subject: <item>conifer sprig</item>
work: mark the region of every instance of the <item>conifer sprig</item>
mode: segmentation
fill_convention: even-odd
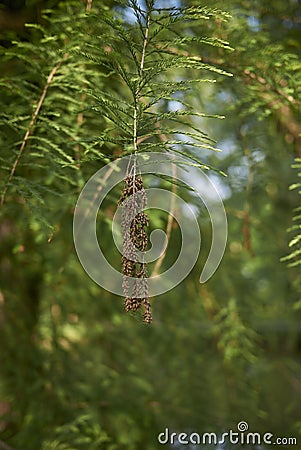
[[[220,10],[200,7],[178,8],[159,8],[159,2],[147,0],[144,8],[135,0],[119,2],[124,9],[122,19],[117,13],[113,16],[103,9],[99,18],[101,23],[102,35],[92,35],[80,49],[74,51],[102,67],[103,71],[112,79],[113,92],[104,92],[96,89],[91,93],[95,102],[91,108],[94,112],[104,115],[113,126],[108,128],[96,138],[100,141],[107,139],[121,146],[119,155],[144,151],[179,151],[188,156],[193,155],[194,161],[205,167],[200,158],[193,149],[207,148],[214,150],[215,141],[201,131],[198,117],[214,117],[198,111],[188,102],[190,93],[198,82],[215,82],[213,76],[199,77],[201,72],[230,76],[232,75],[221,68],[203,62],[202,58],[198,53],[193,54],[193,46],[207,45],[231,49],[226,41],[210,36],[197,37],[193,29],[203,21],[212,19],[227,20],[230,15]],[[163,144],[158,135],[160,131],[168,137]],[[172,101],[180,105],[176,110],[171,107]],[[116,85],[121,85],[117,96]],[[164,100],[165,106],[163,112],[161,104]],[[181,140],[174,138],[181,133]]]
[[[200,56],[188,53],[189,46],[202,44],[228,48],[228,44],[220,39],[191,36],[195,24],[220,15],[226,18],[221,11],[198,7],[185,9],[181,8],[160,9],[156,7],[155,0],[146,0],[144,10],[136,0],[119,2],[126,8],[123,20],[115,14],[114,18],[103,9],[100,19],[102,23],[102,34],[93,35],[80,50],[75,51],[89,60],[99,65],[107,76],[111,78],[114,88],[111,92],[91,89],[89,93],[95,103],[89,108],[109,120],[107,128],[95,138],[99,142],[109,142],[117,146],[119,155],[131,153],[129,166],[124,182],[124,188],[119,203],[123,209],[122,231],[123,239],[123,255],[122,259],[123,287],[126,311],[136,311],[144,304],[144,319],[148,324],[152,319],[148,295],[147,272],[146,263],[138,261],[138,251],[144,255],[147,243],[146,228],[148,224],[147,216],[143,211],[146,205],[143,183],[137,164],[137,154],[141,151],[172,151],[190,157],[193,163],[205,169],[209,169],[191,149],[207,149],[216,150],[214,140],[199,128],[196,118],[210,117],[204,113],[196,111],[188,101],[187,95],[198,82],[216,81],[210,77],[188,79],[186,74],[204,71],[226,75],[230,75],[221,69],[204,63]],[[173,101],[181,106],[175,110],[168,105]],[[135,19],[133,24],[125,15],[131,12]],[[156,274],[163,260],[155,268]],[[167,106],[161,107],[162,101]]]
[[[6,177],[2,177],[0,203],[4,203],[8,191],[19,200],[30,205],[30,214],[50,225],[46,217],[50,208],[58,207],[53,195],[64,195],[67,188],[71,194],[65,204],[66,211],[72,204],[94,164],[103,164],[122,155],[132,155],[127,177],[132,177],[133,187],[138,181],[137,153],[142,151],[173,152],[190,157],[191,164],[208,169],[212,168],[203,162],[200,153],[203,148],[216,150],[215,142],[200,126],[203,118],[217,118],[197,109],[192,100],[192,94],[198,83],[215,83],[215,76],[230,75],[221,68],[204,62],[200,53],[201,46],[212,46],[230,49],[228,43],[212,36],[198,36],[196,29],[203,21],[227,19],[227,14],[219,10],[201,7],[177,8],[161,8],[158,0],[147,0],[142,3],[135,0],[119,0],[116,8],[110,11],[97,0],[87,0],[86,13],[75,13],[73,4],[60,6],[65,10],[61,15],[49,17],[49,13],[44,14],[45,21],[51,23],[51,33],[46,28],[35,24],[30,27],[32,32],[42,36],[33,43],[16,42],[6,53],[6,59],[20,66],[18,79],[5,79],[0,82],[5,91],[5,104],[18,104],[18,114],[13,108],[0,115],[0,130],[4,131],[0,141],[5,142],[7,153],[0,158]],[[123,260],[123,275],[140,280],[126,296],[126,309],[132,309],[144,304],[144,321],[151,322],[151,314],[148,293],[146,264],[142,261],[138,263],[133,255]],[[135,212],[128,230],[124,227],[124,239],[127,232],[134,247],[143,254],[145,250],[147,217],[138,207],[135,203],[126,202]],[[109,169],[108,177],[114,170]]]

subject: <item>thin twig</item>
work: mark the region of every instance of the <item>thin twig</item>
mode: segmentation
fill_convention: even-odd
[[[28,128],[26,132],[22,142],[16,159],[14,163],[8,178],[6,185],[4,189],[1,198],[0,203],[1,207],[4,203],[9,184],[13,177],[15,172],[23,153],[28,140],[32,132],[37,119],[39,113],[42,106],[47,93],[49,87],[54,77],[62,63],[67,59],[69,53],[66,53],[61,59],[53,68],[49,74],[45,85],[43,89],[42,94],[36,107],[34,111]]]
[[[145,62],[146,48],[147,48],[149,32],[151,16],[150,12],[148,11],[147,19],[144,38],[141,58],[139,75],[139,79],[137,87],[135,94],[134,103],[135,103],[133,121],[133,145],[135,154],[136,154],[138,150],[137,127],[138,106],[140,99],[140,85],[142,81]]]
[[[150,13],[148,13],[147,22],[145,31],[145,35],[143,44],[143,48],[142,53],[140,67],[140,79],[142,79],[145,62],[146,49],[148,42],[149,31],[150,25],[150,17],[151,19]]]
[[[74,145],[74,152],[75,160],[78,161],[76,165],[79,169],[80,167],[80,162],[79,164],[80,158],[80,147],[78,143]],[[84,119],[83,112],[79,112],[77,116],[77,125],[79,129],[82,125]],[[85,93],[83,93],[81,97],[81,107],[83,107],[87,97]]]

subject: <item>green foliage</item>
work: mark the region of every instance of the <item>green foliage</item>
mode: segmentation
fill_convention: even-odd
[[[301,234],[299,231],[301,227],[300,224],[301,214],[300,216],[301,206],[294,209],[294,213],[293,221],[295,222],[293,226],[288,231],[293,231],[297,234],[290,240],[289,245],[292,249],[291,253],[282,260],[284,261],[289,261],[289,267],[293,267],[298,266],[301,262],[301,252],[300,248]],[[292,167],[301,170],[301,158],[296,158],[295,163]],[[301,183],[298,182],[291,185],[290,190],[296,189],[300,189]],[[299,172],[297,176],[301,177],[301,172]],[[301,194],[301,190],[299,190],[298,194]]]
[[[226,75],[230,74],[210,64],[205,64],[198,55],[190,55],[187,51],[191,42],[229,49],[228,44],[219,39],[209,37],[199,38],[193,34],[202,21],[212,19],[225,20],[229,15],[219,10],[200,7],[162,9],[155,7],[155,2],[148,2],[145,10],[141,9],[137,2],[130,0],[122,18],[114,17],[105,9],[89,16],[89,28],[97,23],[99,28],[98,34],[86,34],[85,44],[74,53],[82,56],[100,66],[113,85],[113,90],[94,88],[86,92],[93,98],[94,104],[88,108],[108,120],[108,126],[101,135],[94,137],[93,141],[103,143],[108,142],[117,147],[118,153],[122,155],[134,151],[174,151],[192,157],[189,148],[209,148],[214,150],[214,141],[205,133],[199,129],[197,117],[207,117],[206,113],[198,113],[189,102],[189,94],[197,82],[215,82],[212,78],[198,78],[200,71],[211,72]],[[203,166],[199,158],[194,155],[192,160]],[[192,79],[187,78],[188,70],[194,75]],[[127,18],[129,14],[134,16],[130,24]]]
[[[56,210],[55,205],[67,188],[74,194],[69,203],[64,201],[65,209],[74,204],[75,194],[84,184],[84,174],[79,168],[79,158],[85,161],[94,160],[95,146],[84,142],[83,138],[88,131],[81,124],[83,119],[80,114],[83,101],[82,92],[83,86],[88,86],[93,83],[101,84],[101,75],[90,69],[87,65],[78,71],[78,63],[69,55],[69,46],[73,45],[72,37],[68,37],[72,29],[73,21],[82,21],[82,16],[71,6],[56,17],[45,12],[44,19],[46,25],[51,21],[51,27],[46,28],[35,24],[28,26],[31,40],[29,42],[15,41],[8,50],[3,49],[3,57],[7,65],[6,77],[1,80],[2,98],[7,107],[2,113],[0,123],[1,131],[0,140],[4,151],[1,156],[3,175],[1,179],[2,196],[0,200],[3,204],[8,194],[10,200],[13,193],[15,198],[22,199],[37,221],[42,221],[49,227],[53,228],[55,224],[50,219]],[[84,120],[89,120],[92,128],[100,123],[87,115]],[[102,155],[99,151],[96,156],[101,159]],[[81,144],[77,143],[81,138]]]
[[[83,449],[100,450],[102,449],[113,450],[117,447],[109,444],[110,440],[104,431],[95,420],[88,415],[82,415],[72,422],[59,427],[55,431],[56,439],[51,441],[47,440],[43,444],[42,450],[70,450]]]
[[[300,223],[301,215],[301,207],[299,206],[293,209],[294,214],[293,219],[294,224],[290,227],[288,231],[294,234],[294,235],[289,242],[290,253],[286,256],[281,259],[283,261],[288,263],[288,267],[298,267],[301,263],[301,250],[300,246],[301,240],[301,221]],[[298,170],[298,176],[301,177],[301,158],[295,158],[295,164],[292,165],[293,168]],[[301,187],[301,183],[297,182],[290,186],[290,190],[299,189],[298,193],[300,196],[301,192],[300,187]],[[301,280],[300,275],[296,278],[295,282],[297,290],[299,290],[300,282]],[[301,300],[298,300],[295,304],[295,309],[299,309],[301,306]]]
[[[253,333],[243,322],[239,314],[239,311],[235,299],[230,299],[228,305],[222,308],[215,317],[216,324],[213,330],[220,336],[218,346],[224,355],[225,360],[228,364],[234,361],[239,364],[244,362],[245,360],[254,362],[254,337]]]
[[[66,188],[76,193],[83,185],[85,177],[85,169],[90,161],[106,162],[111,158],[133,151],[173,151],[192,157],[194,162],[206,168],[199,156],[190,153],[190,148],[206,148],[215,149],[213,140],[205,133],[200,130],[198,119],[206,117],[206,113],[200,113],[187,101],[195,83],[216,80],[194,77],[201,71],[230,75],[225,71],[210,64],[204,64],[198,55],[188,56],[187,49],[191,42],[228,49],[228,44],[220,39],[192,36],[196,29],[203,20],[226,20],[229,16],[221,10],[196,7],[167,10],[156,8],[153,2],[148,2],[145,12],[134,2],[129,2],[125,14],[135,14],[135,23],[130,23],[116,15],[112,16],[106,7],[94,6],[95,11],[84,16],[73,3],[64,8],[59,15],[43,14],[45,24],[51,23],[49,30],[41,25],[33,24],[27,26],[32,35],[30,42],[15,41],[12,47],[4,51],[4,59],[18,75],[5,77],[1,83],[4,101],[9,107],[2,113],[0,125],[2,132],[1,141],[6,150],[1,159],[5,171],[2,178],[2,204],[7,194],[14,192],[24,200],[36,217],[52,227],[45,206],[53,205]],[[188,70],[192,71],[192,79],[187,78]],[[80,56],[85,56],[86,61],[81,61]],[[41,217],[41,210],[44,206],[45,212]],[[180,106],[174,109],[173,102]],[[17,113],[14,105],[18,105]]]
[[[152,40],[146,44],[144,70],[140,73],[148,17],[141,3],[93,1],[90,13],[78,2],[62,2],[52,11],[44,12],[39,24],[28,26],[23,36],[1,50],[1,100],[3,104],[0,127],[1,192],[5,194],[1,210],[0,237],[0,448],[3,442],[15,449],[158,449],[157,435],[166,428],[178,432],[194,430],[200,433],[236,429],[238,421],[247,420],[252,431],[300,437],[300,313],[297,309],[300,296],[299,265],[289,268],[278,260],[288,251],[286,230],[291,224],[291,211],[300,204],[298,189],[288,190],[296,176],[291,168],[293,155],[298,155],[299,85],[296,2],[264,1],[258,3],[228,1],[232,17],[220,11],[224,4],[213,0],[208,8],[191,0],[179,9],[160,0],[150,13],[149,36]],[[100,167],[121,155],[135,151],[135,141],[138,150],[175,151],[189,155],[192,166],[213,167],[229,175],[225,179],[209,171],[223,196],[229,223],[228,245],[221,267],[206,285],[199,285],[199,275],[210,246],[211,228],[206,212],[188,188],[168,177],[155,179],[162,186],[176,190],[199,211],[202,234],[202,253],[190,276],[173,291],[154,299],[154,323],[150,328],[124,312],[121,299],[102,290],[85,275],[74,253],[72,238],[72,213],[78,194],[86,180]],[[99,218],[104,249],[118,268],[121,256],[111,248],[110,223],[119,192],[108,198]],[[177,258],[182,236],[175,225],[162,270]],[[154,211],[152,226],[166,229],[168,216]],[[298,228],[292,236],[292,251],[299,250]],[[229,52],[228,40],[237,51]],[[224,72],[235,73],[235,77],[224,76]],[[215,120],[222,112],[226,120]],[[293,223],[298,225],[299,210]]]

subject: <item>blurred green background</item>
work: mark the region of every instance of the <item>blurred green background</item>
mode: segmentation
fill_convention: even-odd
[[[65,449],[161,449],[156,437],[167,427],[174,432],[221,432],[237,428],[238,421],[247,421],[251,431],[298,438],[301,446],[301,314],[300,266],[289,268],[280,259],[289,253],[289,241],[296,231],[286,232],[293,224],[293,210],[301,205],[299,191],[288,187],[298,181],[298,171],[292,167],[295,158],[301,158],[300,89],[300,41],[301,15],[300,0],[263,0],[221,1],[213,0],[206,6],[225,10],[233,16],[226,24],[211,20],[198,30],[201,35],[212,35],[229,41],[235,51],[231,52],[206,46],[193,49],[205,60],[233,73],[231,78],[218,76],[215,84],[201,85],[193,92],[195,109],[225,116],[225,120],[209,119],[203,121],[204,130],[216,139],[222,153],[203,152],[202,159],[226,173],[227,177],[212,172],[211,176],[222,196],[227,213],[229,229],[227,248],[221,266],[205,286],[198,281],[203,261],[202,257],[185,281],[171,291],[152,300],[154,318],[151,326],[144,325],[139,316],[125,314],[122,299],[101,289],[86,275],[77,258],[72,241],[72,218],[77,197],[85,181],[105,163],[96,156],[81,160],[79,170],[52,155],[62,149],[76,161],[85,144],[80,147],[74,142],[97,134],[103,123],[92,111],[79,112],[86,100],[79,89],[88,84],[99,84],[115,91],[119,89],[109,77],[104,77],[91,63],[71,57],[60,65],[45,98],[40,114],[1,207],[0,244],[0,449],[38,450]],[[86,3],[78,1],[71,2],[10,0],[0,2],[1,62],[1,121],[0,125],[1,191],[5,189],[7,179],[49,74],[74,44],[69,40],[79,37]],[[100,230],[110,252],[110,223],[120,190],[110,197],[100,219]],[[200,222],[205,251],[210,248],[211,225],[200,209]],[[178,231],[173,229],[164,268],[178,253]],[[207,5],[202,2],[188,0],[184,2],[158,2],[164,6]],[[162,229],[166,228],[167,215],[154,214],[154,220]],[[115,2],[94,0],[91,11],[97,13],[97,4],[104,3],[114,12]],[[115,151],[113,146],[105,145],[101,151],[110,157]],[[42,158],[40,144],[34,136],[42,137],[44,144]],[[116,251],[111,256],[118,268],[119,257]],[[189,197],[190,193],[178,187],[179,195]],[[26,27],[29,22],[39,26]]]

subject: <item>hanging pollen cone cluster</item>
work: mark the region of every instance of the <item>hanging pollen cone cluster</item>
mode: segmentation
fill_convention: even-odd
[[[148,243],[148,236],[145,230],[149,223],[148,217],[144,210],[147,203],[146,193],[143,185],[143,181],[141,176],[128,175],[124,180],[124,186],[122,194],[118,204],[122,206],[122,226],[123,248],[122,264],[123,278],[123,289],[125,300],[125,307],[126,311],[137,311],[142,305],[144,308],[143,318],[146,323],[152,322],[151,308],[149,300],[147,276],[147,268],[144,260],[144,256]],[[133,278],[132,283],[130,278]]]

